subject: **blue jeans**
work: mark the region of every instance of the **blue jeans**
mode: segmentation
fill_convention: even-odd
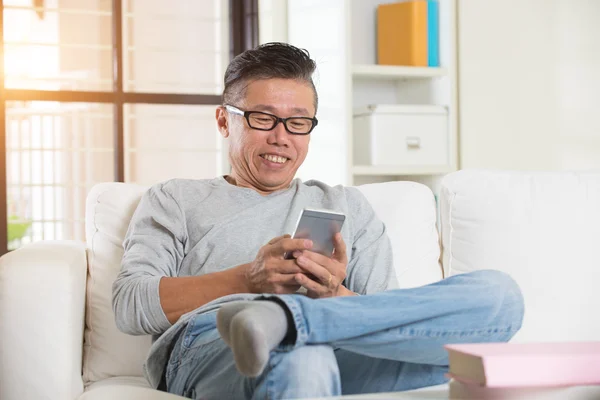
[[[497,271],[486,270],[459,275],[419,288],[392,290],[372,295],[321,299],[315,300],[299,295],[276,295],[290,308],[297,330],[297,341],[291,345],[281,345],[272,351],[268,365],[258,378],[247,378],[238,373],[230,350],[216,331],[216,313],[198,315],[192,319],[172,351],[166,374],[168,392],[199,399],[278,399],[326,396],[407,390],[444,383],[449,360],[443,345],[453,343],[494,342],[508,341],[521,327],[524,310],[523,299],[517,284],[506,274]]]

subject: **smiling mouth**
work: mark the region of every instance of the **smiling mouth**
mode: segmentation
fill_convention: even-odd
[[[266,160],[274,163],[283,164],[288,160],[290,160],[286,157],[268,154],[263,154],[259,156]]]

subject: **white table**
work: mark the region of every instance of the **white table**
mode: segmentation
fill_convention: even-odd
[[[375,399],[380,400],[386,399],[395,400],[448,400],[449,394],[449,389],[448,385],[441,385],[412,391],[400,392],[371,394],[344,396],[313,399],[308,400],[371,400]],[[546,393],[534,395],[528,395],[525,399],[521,396],[513,397],[491,397],[490,400],[512,400],[516,399],[537,400],[600,400],[600,386],[578,386],[580,387],[562,388],[554,389]]]
[[[439,385],[437,386],[429,387],[416,390],[401,392],[377,393],[372,394],[354,395],[322,398],[306,399],[309,400],[359,400],[376,399],[381,400],[385,399],[404,400],[429,400],[448,399],[448,385]]]

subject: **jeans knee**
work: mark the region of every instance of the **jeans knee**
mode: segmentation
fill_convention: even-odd
[[[510,275],[504,272],[496,270],[483,270],[472,273],[482,286],[482,292],[484,296],[483,304],[489,307],[491,315],[513,327],[515,331],[521,328],[524,314],[524,302],[522,293],[518,284]]]
[[[309,345],[299,347],[289,352],[273,353],[270,364],[273,369],[268,373],[278,375],[272,377],[275,384],[277,393],[272,393],[277,397],[317,397],[337,395],[341,394],[341,384],[338,364],[332,347],[327,345]]]

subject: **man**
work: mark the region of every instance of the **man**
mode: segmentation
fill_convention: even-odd
[[[286,44],[272,43],[243,53],[234,59],[225,71],[224,104],[215,111],[219,132],[229,140],[230,175],[209,180],[173,180],[153,186],[141,199],[127,232],[122,268],[113,288],[113,305],[118,327],[126,333],[156,335],[144,369],[151,385],[191,398],[216,399],[276,399],[406,390],[445,382],[448,360],[443,347],[444,343],[508,341],[521,326],[523,314],[522,296],[514,281],[497,271],[484,271],[452,277],[425,287],[403,290],[387,290],[395,285],[390,243],[384,226],[357,188],[331,187],[317,181],[301,182],[293,177],[307,155],[311,132],[317,124],[317,94],[311,78],[316,65],[307,52]],[[310,251],[312,242],[289,238],[302,208],[324,208],[344,213],[347,218],[341,233],[335,236],[334,254],[329,258]],[[292,251],[296,259],[285,260],[283,254]]]

